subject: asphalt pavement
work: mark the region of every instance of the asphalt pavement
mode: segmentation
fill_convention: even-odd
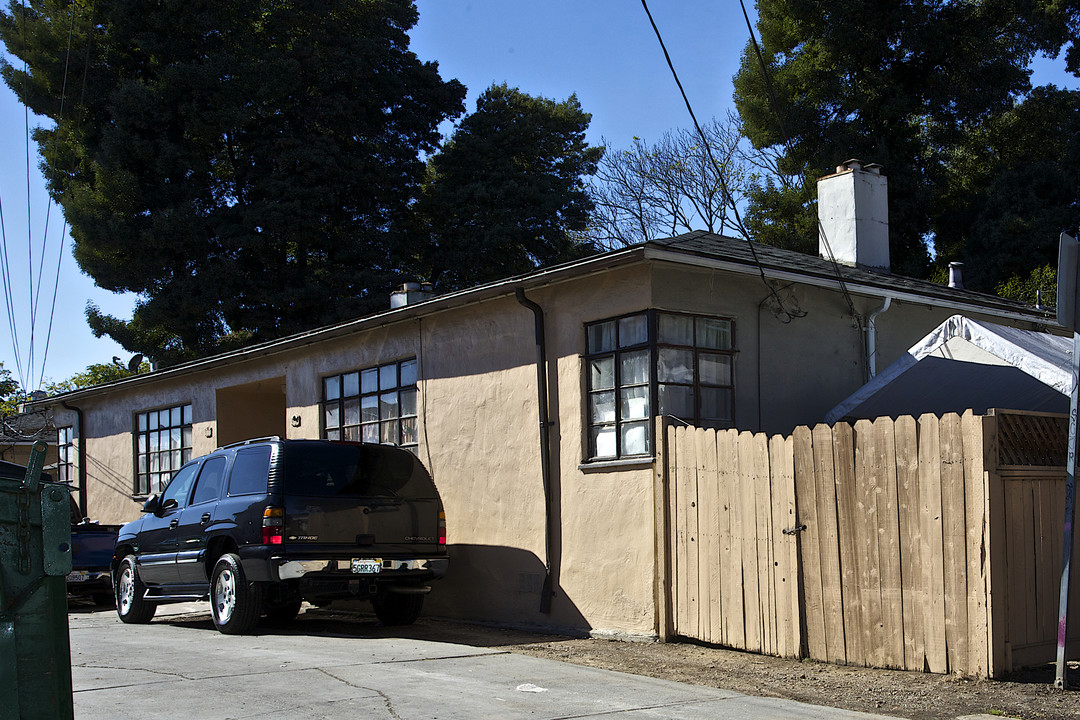
[[[696,720],[820,719],[835,720],[871,720],[885,717],[666,681],[569,664],[460,643],[428,639],[371,624],[377,631],[358,634],[330,621],[301,623],[283,630],[261,629],[249,636],[225,636],[212,629],[206,604],[164,605],[152,624],[122,625],[113,610],[75,611],[69,617],[75,716],[79,720],[182,718],[194,720],[257,718],[264,720],[330,718],[412,720],[449,720],[593,718]]]

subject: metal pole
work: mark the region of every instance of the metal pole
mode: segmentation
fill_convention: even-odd
[[[1062,573],[1060,586],[1057,653],[1055,688],[1066,689],[1066,653],[1068,608],[1073,529],[1075,514],[1076,461],[1078,422],[1078,401],[1080,391],[1080,333],[1074,332],[1074,343],[1072,365],[1072,378],[1073,384],[1070,399],[1070,419],[1065,497],[1065,513],[1062,561]]]

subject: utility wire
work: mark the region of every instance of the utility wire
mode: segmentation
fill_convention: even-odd
[[[33,308],[34,303],[33,284],[33,242],[32,219],[31,190],[31,152],[30,129],[30,112],[28,107],[24,102],[24,126],[26,185],[27,233],[27,257],[28,273],[27,277],[28,293],[31,310],[30,330],[26,377],[22,377],[23,373],[20,368],[20,382],[25,391],[26,380],[33,376],[33,351],[34,347]],[[25,46],[26,5],[23,1],[23,20],[21,32]],[[24,90],[29,75],[28,64],[25,59],[23,63],[24,81]]]
[[[792,148],[791,141],[784,124],[773,90],[771,78],[746,8],[744,0],[740,0],[740,4],[750,39],[760,66],[766,90],[767,99],[772,110],[777,119],[778,127],[785,147],[790,154]],[[820,238],[824,243],[835,275],[852,317],[861,325],[861,320],[856,310],[852,299],[844,281],[824,228],[819,219],[817,223]]]
[[[32,209],[30,110],[24,100],[24,140],[26,144],[26,185],[28,293],[30,302],[29,315],[29,344],[24,368],[14,292],[14,278],[9,257],[6,226],[0,204],[0,251],[0,267],[4,288],[4,295],[16,366],[20,386],[25,390],[36,380],[37,388],[43,383],[54,321],[68,225],[64,221],[56,257],[56,270],[54,275],[48,322],[40,364],[40,373],[35,370],[40,306],[49,244],[49,227],[54,204],[52,197],[48,197],[45,221],[40,243],[40,261],[35,273],[35,248]],[[55,161],[67,99],[67,90],[77,9],[74,1],[71,5],[67,43],[65,54],[59,111],[53,132],[52,155]],[[88,33],[80,97],[80,104],[85,97],[92,33]],[[29,10],[25,0],[21,3],[21,29],[24,51],[26,44],[26,26]],[[24,58],[23,65],[25,95],[30,76],[28,64]],[[77,159],[73,159],[72,174],[76,170]],[[90,16],[93,17],[95,5],[90,6]]]
[[[749,17],[744,0],[740,0],[740,6],[748,31],[749,37],[761,70],[769,106],[775,116],[780,134],[786,148],[790,150],[790,140],[784,122],[783,115],[779,110],[779,104],[776,99],[771,77],[768,71],[763,54],[753,29],[752,23]]]
[[[39,388],[43,383],[55,314],[60,276],[68,225],[65,219],[60,236],[60,241],[47,329],[41,363],[41,370],[37,383]],[[63,117],[69,72],[72,42],[75,20],[75,5],[73,1],[68,34],[60,108],[55,130],[53,148],[53,160],[56,161],[56,148],[59,142]],[[89,63],[90,46],[92,41],[92,33],[88,31],[80,93],[79,106],[81,106],[84,99]],[[43,267],[48,228],[53,202],[50,195],[46,223],[46,227],[42,241],[42,265]],[[72,158],[72,175],[76,168],[77,159]],[[39,273],[38,293],[40,293],[41,281]],[[95,9],[91,6],[91,19]],[[76,114],[76,126],[80,116]],[[88,27],[94,27],[92,21]],[[33,311],[36,317],[36,306]]]
[[[20,382],[20,387],[22,383],[21,354],[19,349],[16,316],[14,310],[14,301],[12,291],[13,284],[8,256],[6,229],[3,213],[2,197],[0,197],[0,244],[2,244],[2,256],[0,256],[0,275],[2,275],[5,303],[7,312],[9,329],[13,347],[16,364],[16,369]]]
[[[806,316],[804,311],[791,311],[787,310],[782,299],[769,283],[753,243],[743,223],[741,216],[728,186],[722,166],[713,157],[710,145],[698,121],[672,61],[661,34],[651,14],[646,0],[640,0],[660,45],[666,61],[696,130],[701,140],[709,160],[716,169],[722,192],[726,200],[731,207],[738,226],[744,235],[754,263],[758,270],[762,281],[776,302],[780,312],[786,316],[788,322],[795,318]]]

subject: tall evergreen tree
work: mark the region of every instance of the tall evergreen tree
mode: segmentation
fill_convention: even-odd
[[[478,98],[476,110],[461,121],[451,139],[429,163],[429,176],[417,208],[422,246],[416,250],[425,274],[441,290],[456,289],[525,272],[595,252],[595,248],[578,234],[585,229],[592,206],[583,178],[595,173],[603,148],[589,147],[583,138],[592,116],[583,111],[575,95],[562,102],[530,95],[504,85],[491,87]]]
[[[807,247],[806,234],[814,232],[814,181],[851,156],[882,164],[889,179],[892,262],[895,272],[924,277],[930,269],[926,241],[935,241],[938,260],[958,259],[971,228],[950,226],[957,216],[959,186],[981,193],[995,178],[973,169],[964,176],[964,161],[996,120],[1014,112],[1030,91],[1028,65],[1037,51],[1055,55],[1067,44],[1069,68],[1075,72],[1080,64],[1075,38],[1080,27],[1080,4],[1073,0],[831,0],[758,0],[761,58],[753,46],[748,46],[735,81],[737,105],[746,135],[757,148],[770,148],[781,154],[780,175],[760,183],[751,191],[748,218],[751,234],[788,247]],[[980,216],[981,209],[960,201],[969,220]],[[1054,136],[1062,137],[1067,128],[1053,127]]]
[[[439,123],[460,113],[465,89],[456,81],[442,81],[434,63],[421,63],[409,49],[407,33],[418,19],[413,0],[95,0],[11,0],[6,14],[0,15],[0,35],[11,53],[26,62],[27,72],[5,63],[0,69],[6,82],[34,112],[52,119],[56,126],[36,130],[49,189],[70,222],[77,263],[104,289],[139,293],[141,299],[130,321],[88,311],[93,329],[117,338],[126,348],[165,361],[200,355],[239,343],[274,338],[380,307],[400,272],[397,251],[403,221],[424,174],[421,156],[437,149]]]

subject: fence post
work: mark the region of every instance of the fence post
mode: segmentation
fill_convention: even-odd
[[[1075,515],[1076,461],[1078,424],[1078,397],[1080,393],[1078,386],[1080,355],[1080,333],[1073,331],[1074,341],[1072,367],[1072,390],[1070,398],[1070,419],[1066,476],[1064,532],[1062,559],[1062,570],[1059,599],[1058,634],[1055,685],[1056,689],[1066,689],[1066,659],[1067,629],[1073,526]]]
[[[672,583],[669,545],[670,541],[669,522],[670,513],[669,470],[669,450],[667,433],[668,425],[665,416],[657,416],[655,424],[654,496],[655,558],[656,569],[655,576],[655,607],[657,639],[661,642],[667,642],[673,634],[670,595]]]

